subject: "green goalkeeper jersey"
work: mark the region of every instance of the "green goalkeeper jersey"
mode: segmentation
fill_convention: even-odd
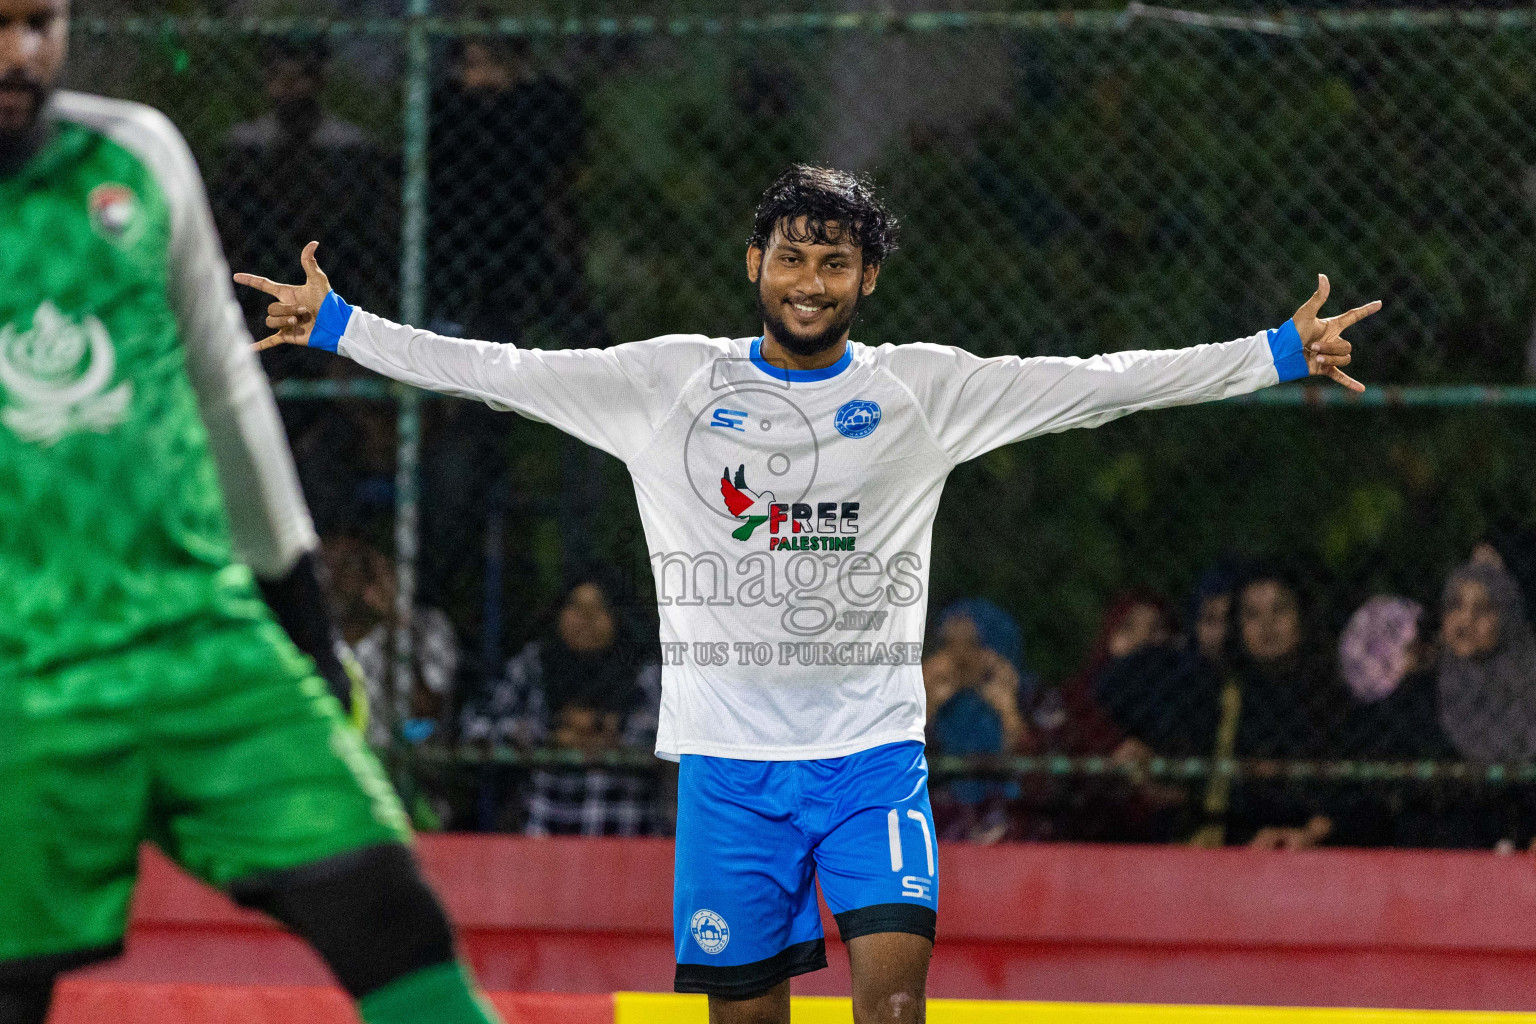
[[[269,389],[252,353],[194,162],[180,136],[163,116],[143,106],[62,92],[47,107],[51,135],[44,148],[12,177],[0,178],[0,680],[43,673],[135,644],[196,618],[247,619],[267,614],[256,598],[250,571],[279,576],[315,540]]]

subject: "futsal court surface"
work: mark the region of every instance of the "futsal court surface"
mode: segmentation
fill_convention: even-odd
[[[76,981],[64,983],[49,1024],[292,1024],[356,1024],[355,1011],[339,989],[305,986],[236,986]],[[934,999],[929,1002],[929,1024],[1536,1024],[1536,1013],[1475,1012],[1372,1009],[1118,1004]],[[612,994],[491,994],[491,998],[508,1024],[706,1024],[708,1010],[703,996],[623,992]],[[851,1007],[847,998],[795,996],[792,1016],[795,1024],[852,1024]]]

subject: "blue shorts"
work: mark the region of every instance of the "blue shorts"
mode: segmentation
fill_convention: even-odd
[[[906,932],[934,938],[938,885],[936,852],[923,744],[901,741],[838,758],[796,761],[752,761],[685,754],[680,765],[674,894],[675,989],[741,999],[763,994],[787,978],[826,967],[825,946],[816,892],[817,880],[845,941],[877,932]]]

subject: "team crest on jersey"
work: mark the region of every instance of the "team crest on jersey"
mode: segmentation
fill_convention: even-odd
[[[851,400],[838,408],[834,416],[834,426],[840,434],[851,439],[859,439],[869,436],[881,422],[881,409],[877,403],[869,400]]]
[[[83,431],[106,432],[125,420],[133,389],[127,381],[110,388],[115,369],[116,352],[104,324],[89,314],[76,324],[47,301],[34,312],[31,329],[21,332],[13,323],[0,328],[0,422],[24,440],[51,445],[69,434]]]
[[[726,921],[719,914],[707,909],[700,909],[693,915],[690,925],[690,931],[694,939],[706,954],[717,955],[727,947],[730,937],[730,931]]]
[[[142,221],[137,196],[125,185],[114,183],[105,183],[95,187],[88,195],[87,203],[91,224],[98,235],[111,241],[120,243],[129,240]]]

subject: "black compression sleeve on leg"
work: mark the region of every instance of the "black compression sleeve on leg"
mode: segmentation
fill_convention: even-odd
[[[229,888],[237,903],[265,911],[308,941],[328,964],[341,986],[356,1000],[418,970],[452,961],[455,956],[451,927],[437,899],[422,878],[409,850],[401,844],[385,844],[348,853],[299,868],[241,880]]]
[[[317,558],[313,552],[307,552],[299,558],[290,571],[279,580],[258,580],[258,585],[264,599],[281,625],[298,648],[314,660],[317,671],[346,710],[351,710],[351,682],[336,651],[336,636],[324,588],[320,580]]]
[[[42,978],[16,978],[0,980],[0,1024],[44,1024],[49,1010],[55,979],[50,976]]]

